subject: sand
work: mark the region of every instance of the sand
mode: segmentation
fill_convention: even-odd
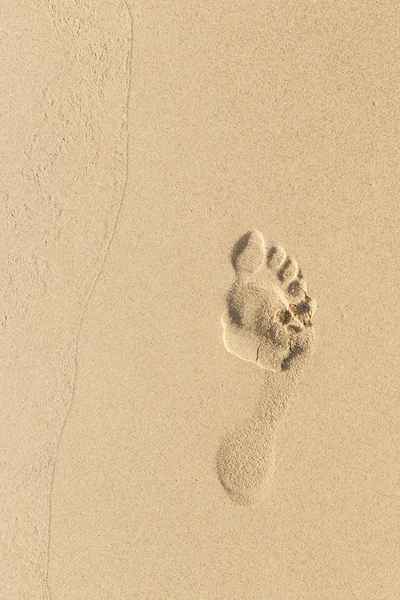
[[[399,339],[396,320],[399,289],[399,87],[400,9],[394,2],[331,2],[287,1],[139,3],[105,0],[60,2],[19,0],[1,9],[1,161],[1,393],[0,598],[15,600],[348,600],[394,600],[399,597]],[[290,322],[301,317],[301,331],[289,330]]]

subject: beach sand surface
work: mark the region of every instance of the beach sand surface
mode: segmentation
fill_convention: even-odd
[[[79,600],[395,600],[399,595],[399,442],[399,337],[397,331],[398,297],[400,293],[399,178],[400,7],[389,1],[310,2],[305,0],[195,1],[127,3],[98,0],[91,3],[75,3],[75,22],[86,14],[88,54],[78,52],[83,33],[65,14],[63,36],[70,36],[76,62],[90,55],[90,37],[96,35],[110,70],[96,78],[96,63],[85,71],[88,96],[92,88],[98,95],[77,113],[93,115],[93,106],[101,106],[82,146],[86,152],[65,152],[66,173],[91,173],[63,201],[77,210],[60,224],[60,238],[46,258],[49,265],[45,296],[48,310],[32,308],[26,328],[3,325],[8,349],[19,347],[18,360],[5,353],[1,376],[7,391],[2,405],[8,419],[5,439],[5,490],[1,518],[7,535],[2,554],[13,548],[12,523],[25,522],[9,508],[15,472],[7,468],[33,421],[39,448],[46,448],[53,464],[37,492],[20,477],[18,492],[42,524],[51,516],[40,537],[17,548],[4,575],[4,598]],[[274,441],[274,459],[266,490],[258,499],[244,502],[221,486],[217,457],[224,439],[253,419],[260,406],[268,407],[277,394],[271,373],[225,349],[221,320],[235,275],[230,251],[245,232],[260,231],[268,247],[276,243],[297,259],[318,308],[313,318],[313,355],[289,391],[287,411],[265,439]],[[45,82],[65,69],[65,54],[49,20],[53,37],[32,67]],[[17,142],[10,121],[2,128],[4,161],[9,147],[20,162],[19,146],[36,113],[30,106],[15,117]],[[29,40],[11,50],[6,65],[19,56],[4,81],[19,72],[29,80],[25,59]],[[45,15],[26,8],[10,17],[11,22],[36,25],[43,41]],[[44,585],[18,596],[13,586],[24,588],[23,553]],[[32,248],[49,226],[39,211],[33,215]],[[24,426],[14,428],[13,401],[32,390],[29,402],[20,402]],[[14,285],[9,295],[21,302],[27,293],[14,262]],[[40,410],[43,389],[55,391],[45,397],[66,397],[44,412]],[[247,461],[259,450],[250,436],[242,448]],[[19,375],[16,368],[26,356],[38,366]],[[63,190],[61,169],[52,173],[51,190]],[[43,139],[43,152],[54,153],[51,134]],[[19,169],[13,169],[13,181],[22,195]],[[24,96],[17,77],[12,101]],[[116,82],[100,94],[110,71]],[[54,17],[66,6],[48,2]],[[127,118],[127,136],[116,127]],[[59,299],[71,290],[61,311]],[[4,244],[4,256],[17,251]],[[130,63],[129,89],[124,68]],[[29,451],[22,464],[29,470]]]

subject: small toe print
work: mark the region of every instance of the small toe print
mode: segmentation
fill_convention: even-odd
[[[286,258],[286,253],[282,247],[278,246],[272,246],[269,250],[267,254],[267,263],[268,267],[272,270],[278,270],[281,265],[282,265]]]
[[[316,301],[308,297],[308,299],[304,301],[299,303],[296,307],[296,312],[299,317],[305,326],[311,324],[312,318],[316,311],[317,307]]]
[[[288,293],[294,298],[298,299],[303,298],[306,296],[307,292],[307,287],[306,283],[304,279],[296,278],[298,279],[293,280],[288,286]]]
[[[295,260],[288,257],[283,264],[278,274],[280,281],[284,282],[292,279],[297,276],[298,272],[298,268],[297,264]]]

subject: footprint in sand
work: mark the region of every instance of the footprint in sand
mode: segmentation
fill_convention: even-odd
[[[220,481],[232,500],[240,504],[253,504],[263,496],[271,481],[275,463],[275,441],[277,424],[286,409],[299,377],[312,351],[314,343],[314,331],[312,319],[316,309],[316,302],[308,295],[306,282],[294,258],[287,256],[283,248],[273,245],[267,251],[262,234],[257,231],[250,231],[240,238],[232,250],[231,259],[236,275],[236,280],[227,295],[226,305],[227,309],[222,319],[224,345],[229,352],[265,370],[265,392],[253,417],[223,440],[217,456],[217,468]]]

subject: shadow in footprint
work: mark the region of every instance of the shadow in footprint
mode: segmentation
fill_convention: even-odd
[[[249,231],[241,237],[235,244],[232,249],[231,254],[231,263],[236,272],[238,268],[239,257],[243,256],[243,252],[248,245],[253,232]]]

